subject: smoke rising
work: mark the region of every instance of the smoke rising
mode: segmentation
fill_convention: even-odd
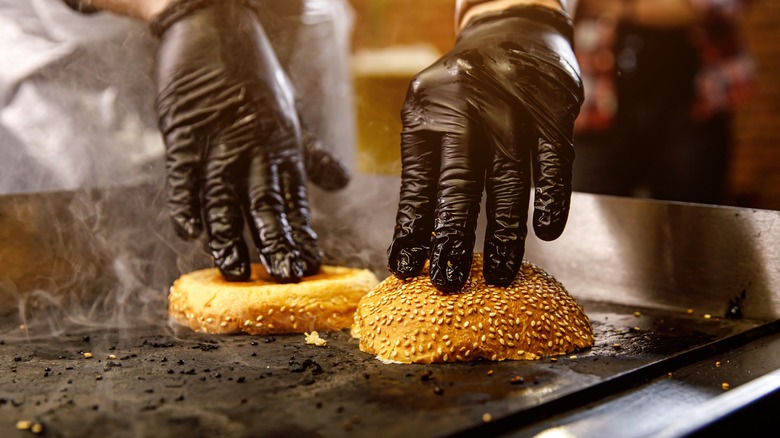
[[[35,0],[29,3],[0,1],[0,33],[16,43],[13,53],[20,59],[37,61],[24,69],[1,69],[0,136],[0,193],[18,193],[0,197],[0,337],[5,340],[42,338],[92,330],[155,326],[168,330],[166,295],[172,281],[182,273],[212,266],[203,242],[183,242],[172,233],[165,204],[163,150],[154,114],[153,60],[156,42],[142,25],[102,14],[88,17],[77,16],[58,2]],[[260,1],[263,23],[301,98],[301,119],[325,146],[354,167],[353,105],[349,77],[348,49],[352,15],[346,1],[301,0],[297,2]],[[313,219],[328,263],[370,268],[384,277],[384,252],[392,234],[393,210],[397,201],[397,183],[382,178],[372,181],[358,175],[345,192],[333,194],[312,190]],[[389,215],[380,212],[389,205]]]

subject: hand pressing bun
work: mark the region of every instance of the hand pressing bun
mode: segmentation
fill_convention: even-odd
[[[360,339],[360,349],[383,360],[405,363],[428,363],[463,362],[483,359],[495,361],[508,360],[531,360],[546,356],[561,355],[592,346],[594,341],[590,322],[581,308],[557,280],[537,266],[524,261],[520,272],[512,284],[507,287],[487,286],[482,273],[482,254],[475,254],[468,283],[461,291],[453,293],[440,292],[431,284],[427,268],[417,277],[407,280],[389,277],[361,299],[355,317],[352,334]]]
[[[251,334],[268,334],[301,333],[316,330],[339,330],[350,327],[357,303],[378,281],[370,271],[341,267],[323,266],[317,275],[304,277],[300,283],[277,284],[260,264],[254,264],[249,282],[226,282],[216,268],[202,270],[183,275],[173,283],[169,296],[169,315],[175,322],[189,327],[193,330],[206,333],[224,333],[245,332]]]

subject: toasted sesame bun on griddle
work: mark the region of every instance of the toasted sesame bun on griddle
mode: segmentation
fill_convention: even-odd
[[[169,314],[172,320],[193,330],[206,333],[224,333],[245,332],[251,334],[268,334],[301,333],[316,330],[339,330],[350,327],[358,301],[379,281],[370,271],[343,267],[323,266],[317,275],[306,277],[299,283],[289,284],[276,284],[260,264],[253,264],[251,279],[246,282],[227,282],[216,268],[206,269],[185,274],[174,282],[169,295]]]
[[[525,261],[515,281],[507,287],[487,286],[482,272],[483,260],[481,254],[475,254],[468,283],[461,291],[453,293],[440,292],[431,284],[427,268],[417,277],[407,280],[402,280],[392,276],[382,282],[361,299],[354,320],[352,334],[360,339],[360,349],[381,359],[405,363],[432,363],[472,361],[482,359],[497,361],[506,360],[532,360],[547,356],[561,355],[592,346],[594,341],[589,320],[581,308],[558,281],[542,269]]]

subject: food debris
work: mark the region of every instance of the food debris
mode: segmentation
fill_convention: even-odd
[[[515,376],[511,378],[511,383],[514,384],[520,384],[524,383],[524,378],[521,376]]]
[[[640,317],[641,316],[641,312],[637,311],[632,314],[636,317]]]
[[[723,390],[729,390],[730,388],[730,386],[728,382],[723,382],[721,386]]]
[[[611,346],[615,349],[618,350],[622,348],[622,345],[618,343],[615,343]]]
[[[715,364],[716,367],[719,367],[723,364],[719,361],[717,361]]]
[[[488,370],[487,374],[488,376],[492,376],[494,372],[493,370]]]
[[[641,328],[637,326],[636,326],[631,329],[636,332],[642,331],[641,330]]]
[[[83,355],[84,358],[89,359],[93,357],[93,354],[90,352],[84,352]]]
[[[39,423],[34,423],[30,429],[34,434],[39,434],[43,432],[43,425]]]
[[[113,354],[111,354],[106,357],[110,360],[114,360],[117,359],[117,356]]]
[[[711,314],[705,314],[703,315],[704,319],[710,319],[712,318]]]
[[[317,331],[313,331],[310,333],[305,333],[305,343],[308,345],[314,345],[318,347],[322,347],[327,345],[327,340],[320,338]]]
[[[674,373],[670,372],[666,374],[668,375],[667,376],[670,378],[674,375],[672,374]]]
[[[488,423],[492,421],[492,415],[489,413],[484,413],[482,416],[482,420],[484,423]]]
[[[577,358],[577,356],[576,355],[572,355],[568,358],[571,360],[576,360]]]
[[[552,362],[557,362],[557,358],[555,357],[551,357],[550,360]]]
[[[32,426],[32,422],[25,420],[21,421],[16,422],[16,429],[19,430],[29,430]]]
[[[688,310],[687,308],[687,312],[688,314],[692,314],[694,313],[694,309],[689,308]]]

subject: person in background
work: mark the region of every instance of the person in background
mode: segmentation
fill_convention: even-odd
[[[642,196],[667,200],[714,204],[722,203],[733,140],[732,118],[735,105],[746,96],[753,79],[754,66],[739,33],[739,19],[750,2],[746,0],[581,0],[576,13],[576,53],[581,66],[587,95],[575,129],[576,159],[573,190],[620,196]]]
[[[468,281],[482,190],[486,190],[488,219],[484,271],[488,283],[505,286],[514,280],[523,260],[530,189],[535,186],[533,225],[537,236],[548,241],[559,237],[567,221],[571,191],[574,122],[583,99],[582,83],[572,47],[573,28],[567,0],[459,0],[455,9],[459,36],[452,50],[412,80],[403,110],[401,194],[392,245],[388,251],[390,271],[403,279],[418,275],[429,258],[432,283],[443,291],[459,291]],[[278,282],[294,282],[317,271],[322,257],[310,222],[305,182],[303,136],[292,87],[258,19],[264,12],[250,0],[65,0],[71,7],[84,12],[109,11],[146,21],[159,40],[155,70],[157,90],[156,111],[165,142],[169,207],[175,228],[182,237],[194,239],[206,228],[213,258],[226,279],[239,282],[248,278],[250,257],[243,237],[244,221],[248,222],[262,262]],[[318,172],[315,165],[308,177],[328,181],[328,172]]]

